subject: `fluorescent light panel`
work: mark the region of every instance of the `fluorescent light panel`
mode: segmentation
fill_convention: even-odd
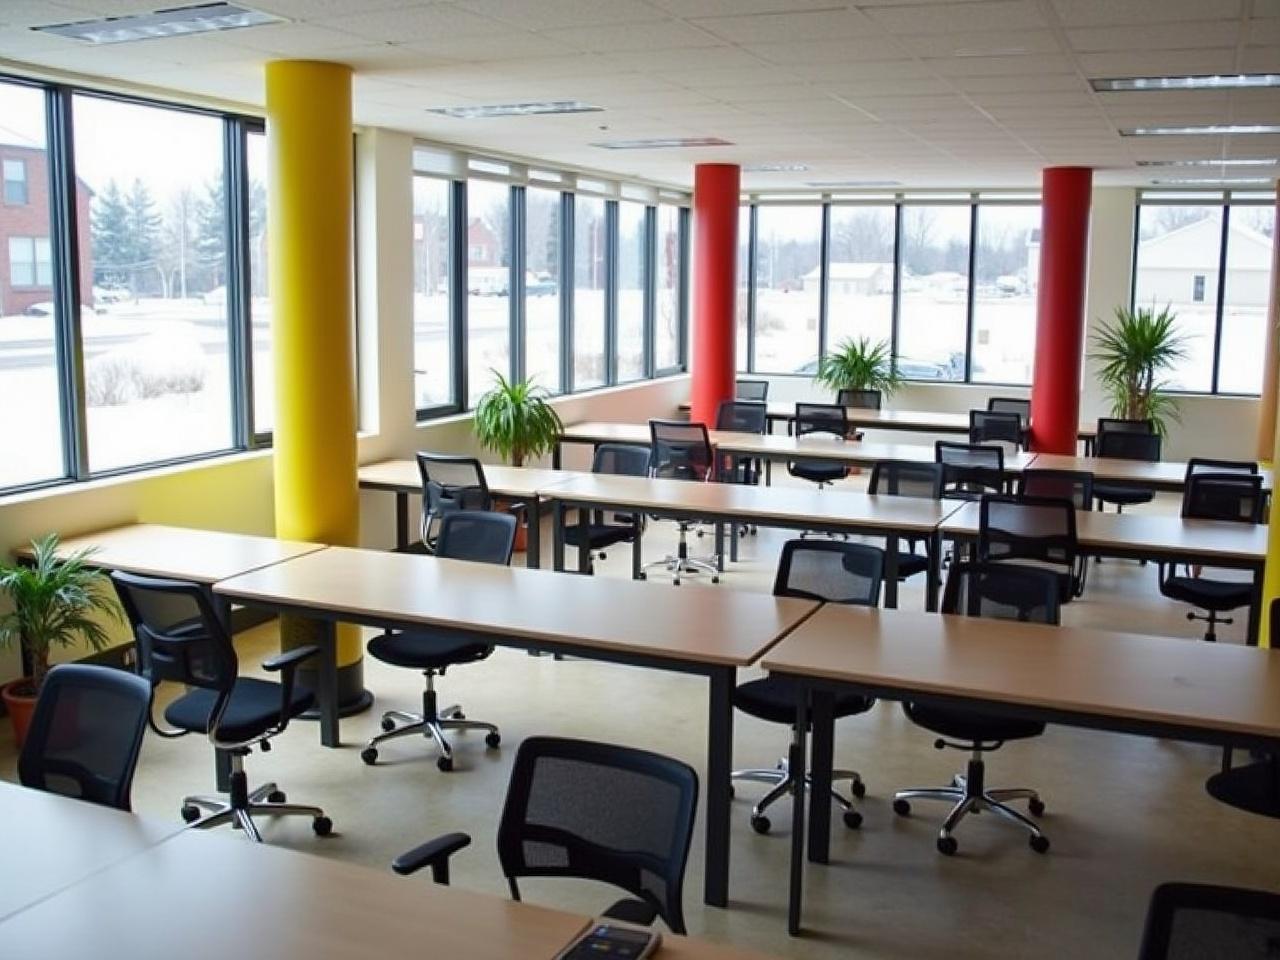
[[[805,172],[810,169],[807,165],[800,163],[761,163],[742,166],[742,173],[782,173]]]
[[[1263,185],[1272,183],[1271,178],[1261,177],[1254,177],[1250,178],[1182,178],[1152,179],[1151,184],[1161,186],[1206,186]]]
[[[573,100],[559,101],[529,102],[501,104],[428,108],[427,112],[459,119],[487,119],[505,117],[556,114],[567,114],[603,111],[604,108]]]
[[[1271,166],[1280,164],[1280,158],[1251,158],[1152,160],[1136,160],[1137,167],[1244,167]]]
[[[1216,124],[1212,125],[1122,128],[1119,132],[1121,136],[1180,136],[1211,135],[1215,136],[1236,135],[1280,134],[1280,124]]]
[[[662,138],[600,142],[589,144],[594,147],[612,150],[628,150],[695,147],[728,146],[734,145],[730,142],[716,137],[694,137],[690,138]]]
[[[110,44],[244,28],[271,23],[284,22],[283,18],[226,3],[211,3],[161,10],[154,13],[102,18],[61,24],[32,27],[37,31],[93,44]]]
[[[1252,89],[1280,87],[1280,74],[1261,74],[1211,75],[1188,76],[1113,78],[1090,79],[1090,83],[1094,90],[1100,92],[1125,91]]]

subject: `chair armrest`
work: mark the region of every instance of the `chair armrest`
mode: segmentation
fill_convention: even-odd
[[[290,673],[295,670],[302,662],[319,653],[320,649],[317,645],[303,645],[272,657],[260,664],[265,671],[276,672],[284,671]]]
[[[392,868],[399,875],[409,875],[415,873],[425,866],[431,866],[433,879],[437,883],[448,885],[449,879],[449,857],[471,844],[471,837],[465,833],[455,832],[438,837],[402,854],[393,861]]]

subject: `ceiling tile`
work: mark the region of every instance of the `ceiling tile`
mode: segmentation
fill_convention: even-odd
[[[355,13],[337,17],[315,20],[318,25],[338,30],[370,40],[389,42],[408,42],[445,38],[484,35],[496,32],[509,32],[509,27],[499,28],[496,21],[457,8],[449,4],[433,3],[402,9]]]
[[[743,43],[780,42],[811,39],[833,39],[873,35],[877,36],[883,33],[875,24],[855,11],[842,9],[836,10],[807,11],[708,18],[700,18],[690,22],[730,42]]]
[[[1076,57],[1081,69],[1087,77],[1107,77],[1185,75],[1227,73],[1235,70],[1236,54],[1230,47],[1188,51],[1151,51],[1084,53]]]
[[[915,35],[897,37],[898,45],[908,53],[914,56],[929,58],[951,57],[955,56],[970,57],[1006,54],[1059,53],[1063,51],[1057,38],[1051,30],[1005,31],[993,36],[990,32]]]
[[[703,31],[676,20],[666,20],[646,23],[565,28],[553,31],[551,35],[565,41],[582,50],[605,52],[653,51],[717,46],[722,42]]]
[[[785,66],[859,62],[864,63],[887,60],[901,60],[906,54],[889,38],[864,38],[839,41],[801,41],[755,44],[744,46],[745,50],[758,57],[769,62]]]
[[[1053,8],[1065,26],[1102,26],[1106,25],[1167,23],[1175,21],[1193,21],[1213,18],[1233,20],[1241,15],[1241,0],[1144,0],[1052,0]]]
[[[983,0],[983,2],[955,3],[924,3],[906,6],[870,8],[865,11],[869,17],[892,33],[906,35],[963,32],[992,32],[994,41],[1005,31],[1040,28],[1047,24],[1038,4],[1027,0]]]
[[[1147,24],[1140,26],[1115,26],[1068,30],[1067,35],[1072,48],[1079,52],[1165,50],[1192,50],[1206,48],[1231,46],[1238,42],[1241,30],[1239,23],[1234,21],[1205,21],[1171,24]]]
[[[640,0],[537,0],[536,4],[525,0],[461,0],[457,5],[462,9],[516,25],[524,29],[536,31],[553,28],[599,24],[639,22],[664,19],[664,12]]]

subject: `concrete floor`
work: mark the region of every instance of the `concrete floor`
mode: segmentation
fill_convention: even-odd
[[[726,911],[702,906],[702,816],[686,877],[685,906],[690,932],[795,958],[1134,957],[1148,897],[1155,885],[1170,878],[1276,888],[1277,824],[1219,805],[1202,788],[1220,758],[1211,747],[1055,727],[1040,739],[1010,745],[988,758],[988,781],[995,786],[1034,785],[1049,805],[1042,823],[1053,844],[1047,856],[1031,852],[1021,831],[988,817],[968,818],[957,834],[961,850],[954,859],[937,855],[933,843],[943,806],[918,803],[911,819],[895,817],[890,805],[895,788],[943,784],[964,765],[964,754],[932,749],[932,735],[908,723],[897,704],[881,703],[868,714],[838,722],[836,765],[860,769],[868,788],[860,831],[833,824],[832,864],[806,867],[806,936],[794,940],[785,934],[789,802],[776,804],[773,834],[758,836],[748,825],[749,806],[764,788],[739,785],[732,827],[731,905]],[[366,685],[378,695],[377,710],[344,721],[341,749],[322,749],[313,724],[294,723],[269,754],[249,758],[250,781],[277,780],[293,799],[322,804],[336,823],[335,836],[317,840],[305,818],[262,824],[267,842],[386,870],[395,854],[444,831],[467,830],[476,841],[454,861],[454,884],[505,896],[493,839],[515,744],[532,733],[575,736],[646,747],[704,767],[705,688],[698,678],[580,660],[557,661],[499,649],[489,661],[452,670],[439,684],[442,698],[502,727],[504,746],[488,751],[477,734],[455,738],[455,772],[443,775],[426,743],[406,739],[386,746],[376,768],[358,759],[365,738],[375,732],[382,708],[417,709],[421,693],[420,675],[365,659]],[[1064,609],[1065,622],[1194,639],[1202,630],[1156,591],[1156,567],[1112,560],[1093,568],[1087,596]],[[164,739],[148,736],[134,786],[134,808],[146,816],[175,818],[182,794],[212,790],[212,754],[201,738]],[[763,531],[743,541],[743,559],[718,586],[689,583],[678,589],[769,590],[783,532]],[[737,766],[771,766],[785,751],[789,731],[739,715],[734,729]],[[525,884],[526,899],[574,910],[596,912],[611,901],[611,891],[589,884],[544,881]],[[237,638],[246,672],[276,647],[275,628],[266,624]],[[674,541],[673,524],[651,525],[645,557],[654,558]],[[623,546],[598,565],[599,576],[628,576],[628,548]],[[12,740],[0,731],[0,776],[14,778]],[[903,589],[902,607],[922,609],[919,584]],[[1243,618],[1222,630],[1224,641],[1241,642]],[[1176,501],[1164,498],[1145,510],[1176,510]],[[672,585],[654,579],[655,602]],[[370,942],[376,942],[377,917],[369,917]]]

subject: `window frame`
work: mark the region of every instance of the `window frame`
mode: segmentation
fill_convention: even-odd
[[[5,157],[0,163],[0,202],[5,206],[30,206],[29,176],[26,158],[12,157]],[[10,184],[19,184],[21,191],[21,199],[10,199],[9,194]],[[22,175],[18,178],[11,178],[8,173],[11,164],[17,165]]]

